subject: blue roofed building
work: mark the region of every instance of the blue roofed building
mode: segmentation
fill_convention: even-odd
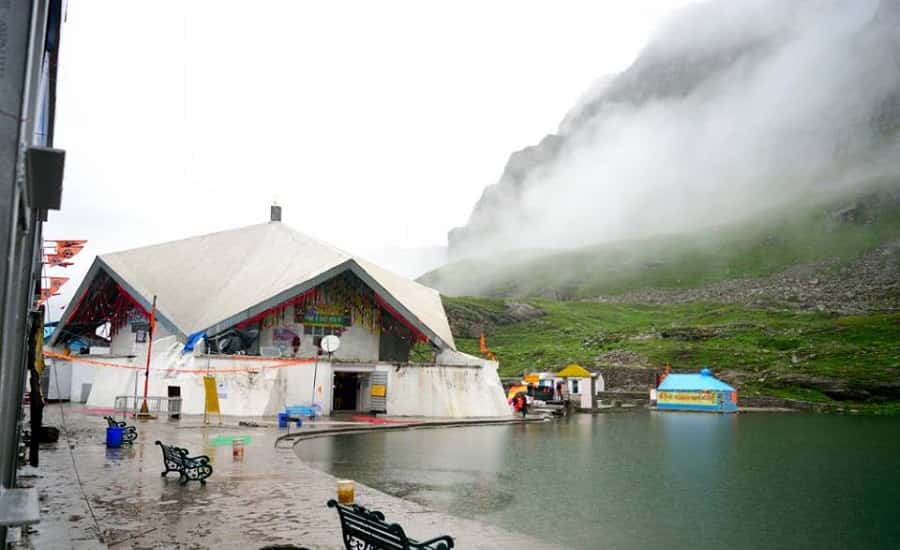
[[[660,384],[657,389],[657,410],[673,410],[719,412],[728,413],[737,411],[737,391],[733,387],[714,377],[709,369],[704,368],[699,374],[669,374]]]

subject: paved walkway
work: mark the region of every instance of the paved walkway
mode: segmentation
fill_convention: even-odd
[[[274,427],[241,427],[233,417],[223,426],[203,426],[201,417],[186,417],[179,421],[163,419],[137,423],[140,438],[132,448],[110,449],[105,448],[105,421],[100,414],[92,414],[77,405],[64,405],[66,431],[59,404],[45,410],[45,424],[61,427],[60,443],[41,449],[41,466],[32,478],[27,471],[21,481],[40,488],[43,520],[21,546],[43,550],[146,549],[255,549],[274,544],[293,544],[309,548],[341,548],[339,523],[335,512],[324,505],[335,493],[335,478],[302,464],[288,444],[276,449],[274,440],[285,432]],[[357,502],[384,512],[388,519],[402,524],[413,537],[426,538],[446,533],[455,537],[458,548],[548,548],[543,543],[479,522],[453,517],[357,484]],[[156,439],[190,449],[191,453],[210,455],[215,471],[205,486],[194,482],[180,487],[175,474],[161,478],[162,458]],[[216,436],[250,435],[243,460],[233,460],[231,445],[214,446]],[[334,423],[318,426],[304,425],[303,432],[336,427]],[[79,476],[90,507],[86,503],[78,483]]]

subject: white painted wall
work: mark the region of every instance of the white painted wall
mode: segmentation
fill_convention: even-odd
[[[468,362],[481,363],[481,366],[418,366],[391,368],[389,372],[387,395],[387,411],[389,415],[457,418],[462,417],[500,417],[511,416],[512,412],[506,400],[497,372],[498,362],[486,361],[466,355],[471,358]]]
[[[53,400],[69,400],[71,396],[72,364],[68,361],[52,360],[45,363],[45,368],[49,368],[49,384],[46,399]]]
[[[154,342],[148,395],[166,396],[170,385],[181,387],[183,414],[203,414],[205,398],[202,380],[203,372],[185,372],[209,369],[222,385],[219,403],[223,415],[250,416],[273,416],[287,405],[309,405],[314,391],[313,378],[315,372],[315,401],[327,415],[331,412],[332,396],[332,374],[335,368],[369,371],[373,368],[389,373],[387,407],[389,415],[437,417],[486,417],[509,416],[511,412],[504,395],[497,371],[498,364],[456,352],[448,352],[440,355],[454,366],[445,365],[396,367],[384,364],[352,365],[323,361],[280,367],[270,367],[284,364],[257,358],[222,357],[188,354],[181,355],[182,344],[171,336]],[[99,408],[112,408],[118,395],[133,395],[136,381],[139,395],[143,392],[143,356],[132,358],[109,358],[115,362],[135,369],[94,366],[93,388],[87,406]],[[240,370],[244,372],[220,372],[216,374],[217,369]]]
[[[131,330],[130,326],[126,324],[125,326],[120,328],[118,332],[111,337],[109,351],[110,355],[144,355],[147,346],[147,343],[136,343],[135,340],[136,335]],[[161,323],[157,323],[154,338],[154,346],[156,341],[167,338],[173,334]]]
[[[70,400],[73,402],[81,402],[82,390],[83,384],[93,384],[95,370],[94,366],[78,361],[78,356],[74,356],[71,362],[71,371]]]

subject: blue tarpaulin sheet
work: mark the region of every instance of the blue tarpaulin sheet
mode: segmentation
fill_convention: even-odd
[[[193,351],[198,343],[202,340],[206,338],[206,331],[199,331],[194,333],[189,336],[185,345],[181,353],[188,353]]]

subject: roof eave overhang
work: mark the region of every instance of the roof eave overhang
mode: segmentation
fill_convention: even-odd
[[[51,338],[50,345],[55,345],[59,337],[64,331],[62,330],[68,323],[71,317],[77,309],[97,274],[103,270],[142,307],[149,312],[152,308],[152,302],[141,294],[102,259],[97,256],[69,303],[59,322],[58,327]],[[156,312],[156,320],[181,339],[185,339],[187,335],[157,307]]]

